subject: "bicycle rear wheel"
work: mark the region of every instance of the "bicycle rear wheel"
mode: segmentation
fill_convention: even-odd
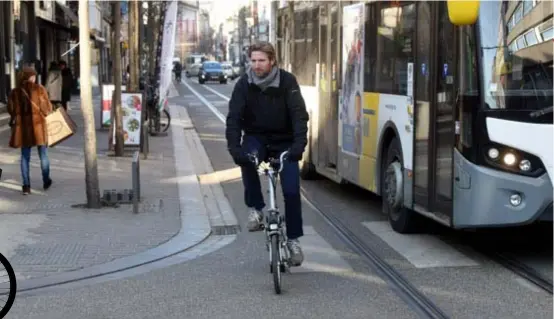
[[[279,295],[281,292],[281,268],[280,266],[281,262],[280,249],[279,244],[278,235],[273,235],[271,238],[272,264],[272,269],[273,277],[275,292]]]
[[[4,255],[0,254],[0,263],[4,269],[0,269],[0,318],[4,318],[7,314],[11,308],[15,300],[17,290],[17,286],[15,273],[11,265]]]

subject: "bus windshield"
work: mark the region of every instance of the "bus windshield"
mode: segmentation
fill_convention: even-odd
[[[538,7],[538,1],[481,1],[480,13],[477,28],[479,35],[481,61],[482,83],[485,104],[488,109],[526,110],[535,111],[553,107],[553,93],[552,13],[542,13]]]

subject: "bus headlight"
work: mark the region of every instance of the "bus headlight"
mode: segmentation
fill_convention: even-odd
[[[485,144],[482,149],[484,154],[481,155],[484,164],[492,168],[525,176],[534,177],[538,177],[545,173],[546,171],[542,162],[537,156],[515,148],[506,146],[498,143],[488,142],[490,143]]]
[[[532,166],[530,161],[526,159],[523,159],[519,164],[519,168],[523,171],[527,172],[528,170],[529,172]]]
[[[512,153],[509,152],[505,154],[503,158],[504,163],[509,166],[513,166],[515,164],[516,160],[516,156]]]
[[[496,160],[498,158],[499,154],[499,153],[498,149],[494,148],[490,148],[488,151],[488,155],[491,159]]]

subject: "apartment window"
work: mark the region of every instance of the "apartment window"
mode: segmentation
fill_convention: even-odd
[[[509,45],[509,51],[512,52],[512,53],[517,51],[517,45],[515,41],[513,42]]]
[[[548,29],[542,32],[541,31],[541,36],[543,40],[543,41],[547,41],[553,39],[554,34],[554,30],[552,27]]]
[[[523,15],[522,6],[523,5],[519,4],[516,9],[513,16],[514,22],[513,21],[514,26],[521,20]]]
[[[533,0],[524,0],[523,3],[523,13],[524,17],[527,13],[529,13],[533,7]]]
[[[536,44],[538,43],[538,40],[536,36],[534,28],[533,28],[526,33],[524,37],[528,47]]]
[[[525,40],[523,36],[522,36],[518,38],[517,37],[516,41],[518,49],[520,50],[526,47],[526,45]]]

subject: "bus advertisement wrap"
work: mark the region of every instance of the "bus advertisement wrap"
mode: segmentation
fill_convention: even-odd
[[[339,115],[340,124],[342,132],[342,151],[351,155],[357,156],[361,153],[362,147],[362,128],[363,84],[363,58],[364,46],[363,42],[364,38],[364,4],[358,4],[354,5],[343,7],[343,43],[342,50],[343,62],[342,60],[343,79],[340,102]]]

